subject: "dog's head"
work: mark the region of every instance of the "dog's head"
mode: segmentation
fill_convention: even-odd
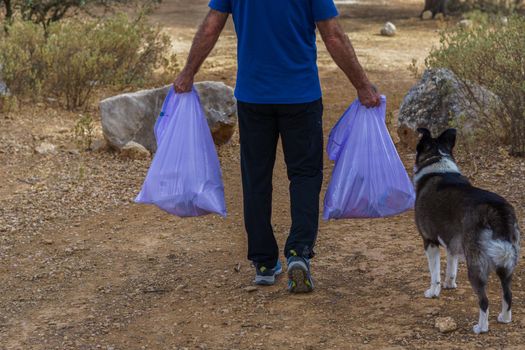
[[[417,129],[421,136],[417,146],[416,163],[416,171],[429,164],[439,162],[444,156],[453,160],[453,150],[456,140],[456,129],[449,129],[445,131],[437,138],[433,138],[431,132],[425,128]]]

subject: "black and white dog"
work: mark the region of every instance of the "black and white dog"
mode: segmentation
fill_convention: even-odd
[[[520,250],[520,232],[514,209],[505,199],[498,195],[472,186],[468,180],[461,173],[452,154],[456,139],[456,130],[448,129],[437,138],[433,138],[428,129],[417,129],[422,136],[417,147],[417,153],[414,180],[417,195],[415,208],[416,224],[423,239],[431,277],[431,284],[424,297],[431,298],[438,297],[441,290],[440,261],[440,245],[445,247],[447,252],[446,277],[443,286],[446,290],[456,288],[456,276],[459,257],[465,257],[470,282],[479,299],[480,314],[478,323],[473,329],[476,334],[487,332],[489,328],[488,319],[488,301],[486,290],[489,273],[494,270],[500,279],[503,292],[502,311],[497,318],[499,323],[510,323],[512,302],[511,283],[513,271],[518,261]]]

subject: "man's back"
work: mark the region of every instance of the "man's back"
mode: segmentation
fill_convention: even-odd
[[[302,103],[314,101],[322,97],[316,62],[317,58],[315,22],[334,17],[338,14],[332,0],[211,0],[210,7],[218,11],[232,13],[238,38],[238,77],[236,89],[236,97],[243,102],[266,104],[293,103]]]

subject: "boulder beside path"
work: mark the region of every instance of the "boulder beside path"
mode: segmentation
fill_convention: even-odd
[[[156,150],[156,142],[153,129],[171,85],[165,87],[123,94],[105,99],[100,102],[101,119],[104,136],[111,147],[121,150],[131,141],[141,145],[153,154]],[[206,81],[197,83],[195,87],[198,93],[214,140],[217,145],[221,145],[227,143],[233,135],[237,122],[237,110],[236,101],[232,88],[221,82]]]
[[[480,108],[487,113],[496,110],[501,103],[496,95],[482,86],[472,83],[462,83],[452,71],[444,68],[427,69],[418,83],[412,87],[402,102],[398,117],[398,134],[402,143],[410,147],[414,147],[418,139],[417,129],[421,127],[428,128],[434,136],[451,127],[455,127],[464,134],[470,134],[479,127],[480,119]]]

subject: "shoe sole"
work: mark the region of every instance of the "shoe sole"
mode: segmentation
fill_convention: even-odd
[[[304,267],[299,264],[295,264],[288,268],[288,275],[290,283],[289,291],[293,293],[308,293],[313,291],[313,284],[308,277],[308,271]]]
[[[256,276],[255,279],[254,283],[257,285],[269,286],[275,284],[276,277],[282,273],[283,272],[282,268],[273,273],[275,274],[271,276]]]

